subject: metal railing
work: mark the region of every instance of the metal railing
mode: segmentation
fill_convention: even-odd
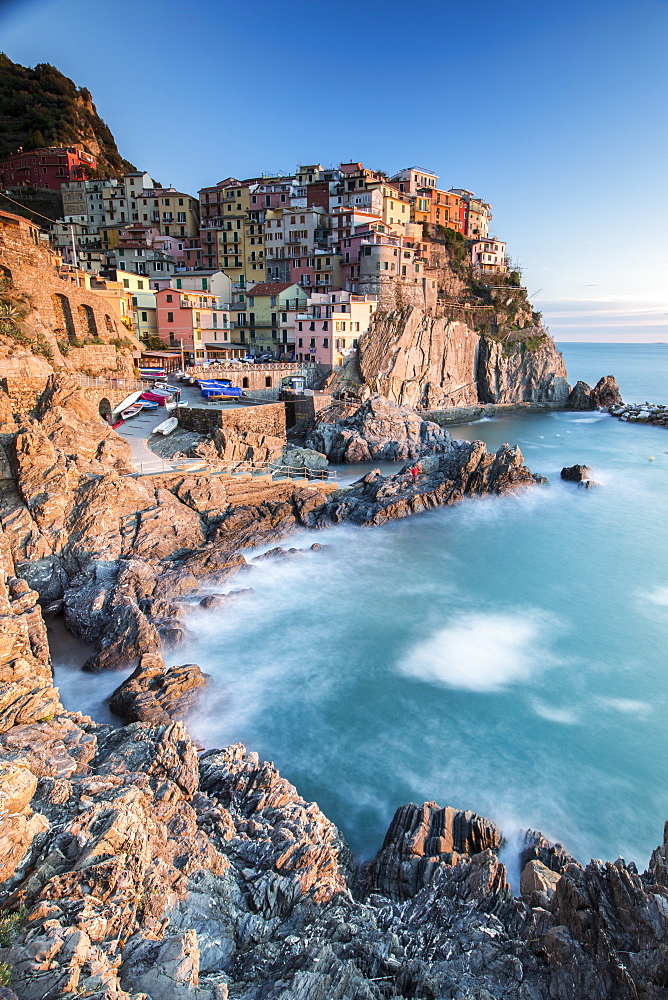
[[[96,388],[118,390],[127,390],[128,393],[137,390],[145,391],[149,389],[153,386],[153,380],[143,379],[140,380],[127,378],[111,379],[92,377],[74,373],[74,376],[82,388]]]
[[[152,461],[134,463],[136,471],[124,474],[122,478],[128,478],[159,474],[185,474],[202,472],[210,476],[247,476],[256,477],[265,476],[322,481],[337,482],[337,472],[329,469],[311,469],[305,466],[300,467],[271,463],[250,464],[246,462],[239,462],[209,466],[206,462],[195,459],[187,460],[173,460],[157,459]]]

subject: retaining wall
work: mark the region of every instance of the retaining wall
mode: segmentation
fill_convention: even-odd
[[[217,428],[233,431],[239,433],[248,432],[282,438],[286,438],[286,424],[285,407],[283,403],[268,403],[255,406],[234,407],[229,409],[217,408],[178,407],[176,412],[181,427],[203,434],[210,434]]]

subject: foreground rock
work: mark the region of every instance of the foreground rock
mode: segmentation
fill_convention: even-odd
[[[390,401],[381,395],[375,395],[361,405],[336,403],[318,413],[315,427],[308,435],[306,443],[308,447],[324,454],[333,462],[359,462],[376,460],[403,461],[449,450],[451,439],[450,434],[433,422],[422,419],[414,410]]]
[[[622,404],[622,400],[618,385],[613,376],[603,376],[593,389],[584,381],[578,381],[568,396],[566,407],[572,410],[595,410]]]
[[[524,464],[520,448],[504,445],[494,454],[487,452],[484,442],[457,442],[451,439],[448,453],[420,460],[418,476],[414,476],[409,465],[396,475],[385,477],[378,470],[374,470],[347,489],[332,493],[324,505],[313,512],[310,523],[317,526],[346,521],[365,526],[377,524],[455,502],[468,495],[502,494],[518,488],[546,483],[546,479],[532,473]]]
[[[243,547],[277,541],[298,527],[303,527],[311,510],[325,502],[328,486],[301,481],[281,482],[249,477],[213,477],[206,472],[165,474],[142,477],[133,476],[128,444],[100,420],[95,405],[86,399],[75,380],[54,374],[31,414],[13,413],[8,395],[0,390],[0,412],[8,416],[0,454],[2,518],[17,573],[44,604],[63,609],[68,629],[96,648],[84,667],[92,672],[136,665],[144,654],[160,655],[161,650],[178,648],[187,636],[181,597],[198,594],[203,577],[218,585],[245,567]]]
[[[643,876],[626,863],[578,865],[564,851],[535,832],[527,833],[523,849],[525,901],[514,900],[499,854],[501,835],[484,817],[430,803],[400,807],[377,857],[358,871],[338,829],[270,765],[239,745],[198,754],[181,723],[134,723],[118,730],[62,709],[52,686],[44,628],[35,594],[16,577],[5,533],[0,532],[0,857],[0,908],[3,918],[0,957],[18,1000],[87,996],[108,1000],[261,1000],[386,1000],[464,1000],[567,1000],[590,997],[600,1000],[665,1000],[667,986],[665,930],[668,911],[668,829]],[[161,664],[144,659],[141,669],[163,677]]]
[[[197,705],[202,692],[210,682],[210,677],[202,672],[197,664],[187,664],[167,669],[161,656],[154,654],[144,654],[134,672],[112,694],[109,703],[111,711],[127,722],[149,722],[155,724],[167,724],[174,720],[183,720]]]

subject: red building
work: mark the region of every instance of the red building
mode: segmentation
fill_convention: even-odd
[[[48,147],[25,152],[19,151],[0,164],[0,185],[5,187],[32,186],[60,191],[62,183],[87,178],[96,170],[97,162],[96,157],[77,147]]]

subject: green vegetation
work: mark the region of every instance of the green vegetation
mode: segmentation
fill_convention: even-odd
[[[0,962],[0,986],[7,987],[11,984],[11,977],[12,971],[10,966],[5,962]]]
[[[467,242],[464,236],[456,230],[439,225],[437,225],[429,238],[435,242],[443,244],[446,248],[448,252],[453,270],[461,274],[469,269],[469,256]],[[431,231],[427,227],[427,232]]]
[[[112,339],[111,344],[118,349],[122,349],[133,350],[135,345],[131,339],[127,337],[120,337]]]
[[[110,129],[98,116],[89,91],[78,86],[49,63],[38,64],[32,69],[17,64],[0,52],[0,161],[13,153],[21,146],[27,150],[50,145],[80,145],[89,152],[98,153],[98,175],[111,175],[135,169],[133,165],[121,157]]]
[[[149,350],[163,350],[167,349],[167,345],[156,335],[148,335],[142,339],[142,344]]]
[[[0,947],[8,947],[21,929],[27,912],[25,906],[21,906],[11,913],[0,913]]]

